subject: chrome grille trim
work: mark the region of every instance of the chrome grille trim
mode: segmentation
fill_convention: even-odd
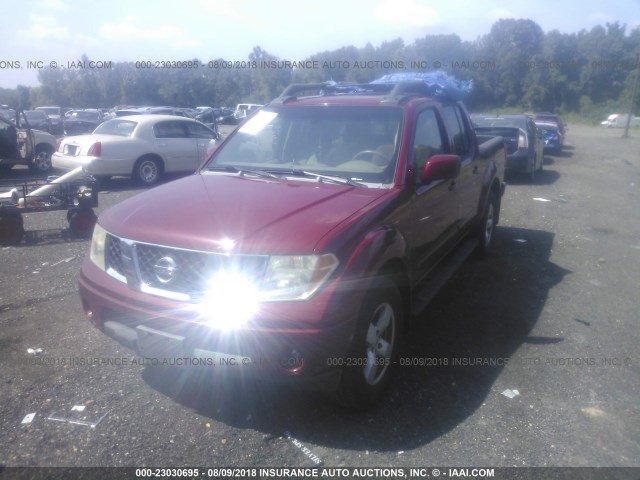
[[[205,293],[207,280],[210,274],[225,269],[238,269],[259,281],[266,271],[269,255],[252,255],[220,253],[171,247],[126,239],[107,233],[107,246],[105,250],[105,265],[107,273],[112,277],[128,285],[130,289],[178,301],[198,302]],[[168,282],[160,282],[155,271],[159,261],[164,257],[171,257],[177,265],[174,279]]]

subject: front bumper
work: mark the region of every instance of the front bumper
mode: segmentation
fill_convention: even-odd
[[[253,321],[238,329],[215,329],[196,317],[191,305],[131,290],[125,284],[111,277],[98,268],[88,258],[84,261],[79,278],[79,288],[84,310],[94,325],[126,347],[159,365],[194,365],[244,377],[273,380],[311,390],[332,392],[339,386],[340,374],[335,359],[344,357],[353,337],[357,315],[358,295],[348,297],[350,302],[334,300],[343,296],[329,288],[306,301],[264,303]]]

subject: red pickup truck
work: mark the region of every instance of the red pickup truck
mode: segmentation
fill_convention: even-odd
[[[146,191],[102,213],[94,231],[91,248],[78,277],[84,311],[98,328],[128,347],[157,362],[234,369],[240,374],[283,380],[305,388],[331,392],[344,404],[364,408],[379,401],[392,377],[402,337],[414,315],[460,261],[473,250],[484,252],[490,247],[504,189],[505,148],[499,136],[479,145],[463,103],[432,95],[423,82],[402,82],[395,84],[337,85],[321,84],[289,86],[281,96],[251,116],[221,143],[196,174]]]

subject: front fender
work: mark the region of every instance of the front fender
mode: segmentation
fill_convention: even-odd
[[[407,242],[403,235],[395,228],[389,225],[385,225],[377,227],[366,234],[353,250],[346,263],[343,277],[349,281],[356,281],[360,280],[365,281],[365,285],[370,283],[371,279],[381,271],[383,267],[391,262],[400,262],[404,266],[404,260],[407,256],[408,247]]]

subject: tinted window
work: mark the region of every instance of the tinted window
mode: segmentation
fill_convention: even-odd
[[[469,135],[464,123],[458,106],[447,106],[443,108],[444,114],[444,119],[449,133],[453,142],[454,153],[463,157],[467,155],[469,151]]]
[[[160,122],[154,125],[153,130],[156,138],[189,138],[189,133],[184,122],[176,121],[163,121],[165,122]]]

